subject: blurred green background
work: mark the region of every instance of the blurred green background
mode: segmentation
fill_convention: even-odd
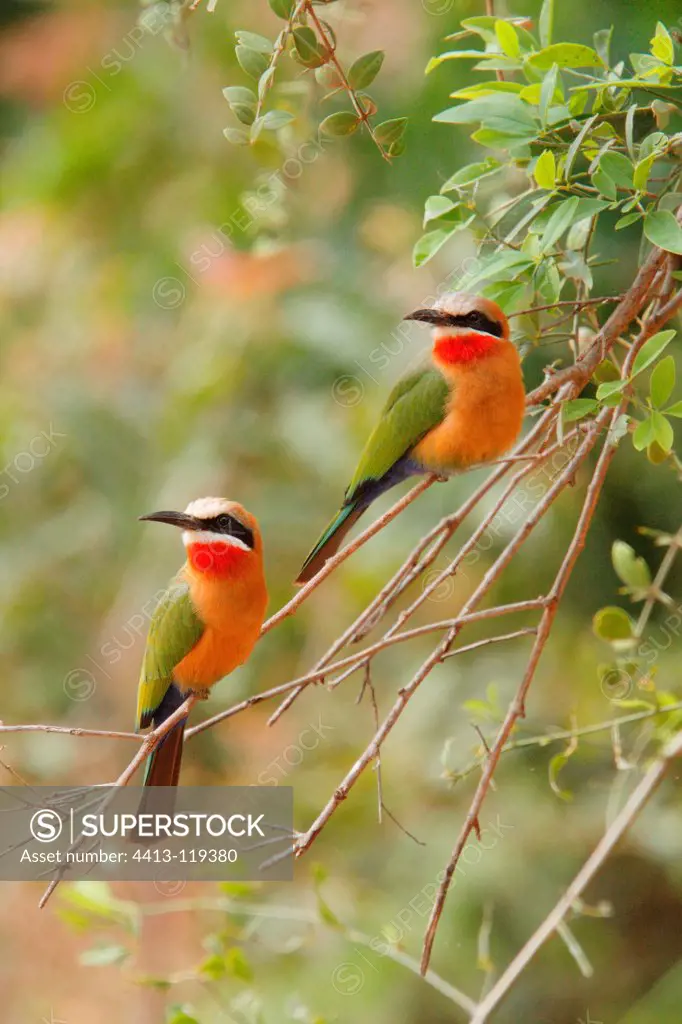
[[[137,522],[137,515],[213,493],[238,499],[257,515],[263,528],[272,611],[289,599],[300,562],[339,501],[359,450],[393,381],[428,351],[428,334],[413,324],[404,340],[394,333],[404,312],[429,298],[476,249],[462,235],[419,272],[410,264],[425,199],[474,152],[463,130],[430,122],[470,72],[451,63],[425,78],[422,68],[463,16],[482,13],[482,4],[448,0],[348,2],[331,11],[342,59],[379,47],[387,52],[375,92],[383,117],[409,116],[406,153],[389,167],[362,135],[316,147],[301,128],[287,165],[262,168],[249,149],[229,146],[221,131],[233,121],[220,90],[246,81],[234,58],[234,30],[278,31],[266,2],[219,2],[213,15],[200,8],[186,23],[190,46],[172,45],[161,31],[138,35],[136,4],[6,2],[0,10],[0,334],[2,369],[0,506],[3,676],[2,720],[130,729],[149,604],[182,558],[176,534]],[[60,916],[59,897],[40,915],[37,888],[4,884],[0,890],[4,1021],[162,1021],[165,1003],[192,1003],[201,1021],[443,1022],[464,1019],[452,1003],[406,970],[327,927],[270,919],[244,944],[254,978],[232,978],[216,993],[193,975],[207,932],[236,927],[221,915],[180,912],[149,918],[139,941],[110,925],[103,934],[132,952],[124,965],[87,966],[92,932],[75,930]],[[493,684],[502,709],[518,684],[528,643],[518,641],[444,663],[422,686],[383,752],[384,799],[418,845],[387,818],[377,824],[375,778],[367,772],[297,869],[297,882],[255,892],[262,904],[317,912],[311,861],[325,866],[324,898],[344,924],[371,937],[385,933],[411,956],[418,955],[426,918],[423,895],[447,859],[471,796],[475,775],[451,787],[442,771],[463,769],[481,745],[472,722],[492,738],[496,720],[462,707]],[[548,762],[562,745],[508,754],[485,806],[484,825],[503,824],[489,851],[472,848],[457,876],[441,925],[432,967],[474,997],[486,982],[486,956],[499,971],[542,920],[634,786],[650,752],[653,726],[649,721],[621,733],[627,769],[617,770],[609,730],[584,738],[560,777],[572,800],[561,800],[548,783]],[[533,962],[494,1020],[571,1024],[576,1021],[677,1024],[682,993],[682,838],[678,777],[671,777],[588,893],[588,903],[610,902],[611,916],[582,915],[570,924],[594,972],[586,978],[556,936]],[[636,527],[679,528],[679,485],[671,472],[652,467],[628,445],[620,451],[531,693],[523,734],[608,720],[620,712],[601,690],[596,667],[609,653],[591,632],[591,613],[619,599],[610,543],[623,538],[656,566],[661,555]],[[298,827],[307,827],[373,733],[372,710],[354,677],[333,693],[313,687],[273,729],[265,728],[269,705],[239,716],[191,742],[182,777],[196,784],[277,780],[294,786]],[[305,672],[385,581],[427,527],[456,507],[482,477],[475,473],[433,488],[322,586],[296,615],[263,639],[248,665],[215,690],[206,714]],[[36,734],[8,737],[1,758],[31,783],[109,782],[128,761],[128,744]],[[678,2],[575,0],[558,5],[556,35],[588,43],[596,29],[615,25],[613,53],[646,49],[658,17],[672,28],[681,15]],[[504,601],[536,596],[552,577],[581,501],[585,474],[559,502],[507,573],[495,596]],[[453,616],[518,523],[503,517],[477,561],[428,604],[417,621]],[[429,638],[384,653],[373,669],[380,712],[430,651]],[[659,688],[680,693],[680,631],[659,614],[649,626]],[[607,294],[624,287],[637,261],[636,233],[598,238],[605,261],[597,287]],[[528,387],[561,351],[550,347],[526,360]],[[279,171],[278,201],[243,200]],[[131,884],[113,889],[124,900],[172,900]],[[175,975],[169,993],[137,985],[135,977]],[[321,742],[301,755],[300,735],[318,724]],[[537,1],[505,12],[537,16]],[[670,576],[667,591],[679,599],[680,571]],[[461,528],[451,548],[475,527],[476,517]],[[175,898],[211,895],[195,885]],[[518,185],[512,173],[493,198]]]

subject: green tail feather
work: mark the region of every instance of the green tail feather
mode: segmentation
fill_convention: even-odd
[[[315,576],[329,558],[333,556],[340,546],[345,536],[360,516],[366,507],[355,503],[351,503],[342,507],[324,531],[320,538],[307,557],[295,582],[300,585],[306,583]]]

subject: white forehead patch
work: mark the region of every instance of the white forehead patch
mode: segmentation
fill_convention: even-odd
[[[477,296],[471,293],[463,292],[448,292],[439,297],[433,307],[455,315],[469,312],[473,309],[477,309],[479,300]]]
[[[200,519],[207,519],[225,513],[229,513],[232,507],[232,503],[226,499],[221,497],[206,497],[197,499],[189,503],[185,510],[186,514],[195,516]]]
[[[183,532],[182,537],[185,547],[192,545],[205,545],[218,543],[237,548],[250,552],[251,550],[242,540],[231,535],[212,531],[197,531],[192,530]]]

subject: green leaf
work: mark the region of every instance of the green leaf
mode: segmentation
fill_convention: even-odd
[[[348,80],[352,88],[355,90],[367,88],[374,80],[378,74],[383,63],[385,54],[383,50],[376,50],[368,53],[358,58],[351,66],[348,72]]]
[[[268,60],[263,54],[258,51],[243,45],[238,45],[235,51],[238,63],[244,72],[252,78],[257,80],[268,69]]]
[[[608,150],[600,156],[599,164],[600,168],[618,185],[631,190],[633,186],[633,174],[634,168],[632,163],[625,155],[615,151]]]
[[[509,133],[535,137],[538,129],[538,123],[531,109],[519,96],[509,93],[496,93],[480,97],[447,109],[434,116],[433,120],[438,123],[461,124],[473,124],[479,122],[484,125]]]
[[[617,540],[612,544],[611,557],[614,569],[619,578],[625,585],[633,590],[644,590],[651,584],[651,577],[647,562],[641,557],[637,556],[633,548],[623,541]]]
[[[615,606],[609,606],[599,610],[593,617],[593,630],[598,637],[609,642],[629,640],[633,637],[633,623],[629,616],[622,608]]]
[[[672,426],[663,414],[658,411],[654,411],[651,415],[653,435],[653,439],[664,451],[669,453],[672,450],[674,442],[674,434]]]
[[[231,103],[231,110],[242,124],[249,126],[255,121],[255,106],[238,103]]]
[[[610,45],[613,33],[613,26],[609,27],[611,28],[599,30],[595,32],[593,38],[595,49],[605,65],[608,66],[609,62]]]
[[[79,961],[82,966],[92,967],[99,966],[107,966],[121,963],[129,957],[130,953],[126,947],[119,945],[107,945],[105,946],[97,946],[80,954]]]
[[[671,37],[665,26],[659,21],[657,24],[655,34],[651,42],[651,54],[666,65],[672,65],[674,58],[674,45]]]
[[[186,1007],[176,1006],[169,1009],[169,1014],[166,1019],[167,1024],[200,1024],[198,1017],[195,1016],[193,1011]]]
[[[314,73],[316,81],[324,88],[331,91],[342,87],[342,83],[337,70],[332,64],[326,64],[317,68]]]
[[[441,188],[440,192],[447,192],[461,189],[475,181],[479,180],[492,174],[499,170],[501,166],[499,162],[491,157],[486,160],[466,165],[453,174]]]
[[[328,56],[326,50],[321,46],[313,29],[307,26],[294,28],[293,34],[294,46],[300,62],[307,67],[314,68],[326,63]]]
[[[682,418],[682,401],[678,401],[669,407],[665,411],[667,416],[672,416],[676,418]]]
[[[204,960],[199,967],[200,973],[214,981],[224,978],[226,974],[226,965],[224,957],[219,954],[213,954]]]
[[[269,110],[264,114],[262,119],[263,123],[263,128],[267,130],[278,130],[292,122],[295,118],[291,113],[283,110]]]
[[[554,154],[552,150],[544,150],[542,154],[538,157],[533,170],[533,175],[538,186],[548,190],[552,190],[556,183],[556,164]]]
[[[615,230],[621,230],[642,218],[643,215],[639,212],[633,212],[625,215],[618,220],[615,225]]]
[[[614,201],[617,199],[617,190],[616,185],[612,178],[602,170],[599,165],[591,176],[591,181],[594,187],[596,187],[601,194]]]
[[[552,43],[554,16],[554,8],[555,0],[544,0],[540,12],[538,21],[539,35],[542,47],[547,48]]]
[[[430,260],[442,247],[448,240],[458,229],[450,227],[446,227],[427,232],[416,242],[413,252],[413,260],[414,266],[418,268]]]
[[[652,415],[638,424],[632,436],[633,445],[636,450],[641,451],[647,448],[650,444],[656,440],[656,434]]]
[[[566,277],[583,283],[589,291],[593,288],[593,276],[590,267],[581,252],[569,249],[559,264],[559,268]]]
[[[424,226],[429,223],[458,208],[459,204],[441,195],[435,195],[427,198],[425,205],[424,222]]]
[[[657,157],[657,153],[653,153],[643,159],[639,160],[635,167],[633,177],[633,184],[636,189],[640,191],[645,189],[647,185],[649,176],[654,163]]]
[[[564,175],[567,181],[569,178],[573,163],[585,139],[598,118],[598,114],[595,114],[586,120],[578,134],[569,147],[564,164]]]
[[[543,128],[547,126],[549,110],[556,98],[558,74],[558,65],[554,64],[545,77],[541,85],[539,101],[539,110],[541,121]]]
[[[535,269],[535,261],[523,252],[511,251],[494,252],[488,257],[480,257],[475,270],[471,273],[464,274],[458,287],[469,290],[482,282],[502,279],[507,280],[509,275],[517,279],[524,271]]]
[[[676,330],[665,330],[653,335],[643,346],[638,353],[634,361],[631,377],[634,378],[648,366],[657,359],[675,335]]]
[[[450,60],[471,59],[488,62],[489,68],[499,67],[500,63],[504,63],[511,68],[518,67],[518,62],[505,58],[494,52],[477,50],[453,50],[445,52],[430,59],[425,68],[425,74],[428,74],[443,63]]]
[[[658,465],[667,460],[671,452],[665,450],[659,445],[657,441],[652,441],[647,448],[647,457],[650,462],[655,465]]]
[[[235,34],[239,43],[248,48],[265,55],[271,55],[273,48],[272,41],[261,35],[247,31],[238,30]]]
[[[540,248],[543,253],[549,251],[571,224],[579,203],[578,198],[574,196],[557,204],[553,209],[540,241]]]
[[[231,86],[223,89],[223,94],[230,105],[237,103],[240,104],[253,106],[255,111],[257,103],[257,98],[255,93],[250,88],[239,86]]]
[[[659,409],[667,402],[671,395],[675,385],[676,370],[674,358],[670,355],[663,358],[654,368],[651,375],[650,384],[650,393],[652,404]]]
[[[603,402],[615,396],[620,400],[620,394],[628,381],[622,380],[617,380],[615,381],[610,381],[600,384],[597,390],[597,399]],[[618,402],[613,403],[618,405]]]
[[[604,67],[603,62],[594,49],[580,44],[566,43],[557,43],[548,46],[528,57],[526,63],[536,70],[549,70],[553,64],[563,67],[577,68],[582,67]]]
[[[504,54],[510,57],[515,58],[519,57],[521,50],[518,36],[513,26],[507,21],[499,19],[495,23],[495,32],[500,48]]]
[[[480,98],[481,96],[504,92],[517,94],[521,94],[524,87],[519,83],[504,81],[499,81],[494,79],[481,82],[471,83],[451,94],[451,98],[471,99]]]
[[[562,418],[564,423],[569,423],[579,420],[595,411],[599,406],[598,400],[593,399],[581,398],[565,402],[562,407]]]
[[[407,118],[401,117],[385,121],[375,126],[374,133],[377,139],[382,145],[386,146],[401,140],[405,132],[407,125]]]
[[[235,145],[248,145],[250,141],[249,133],[242,129],[236,128],[225,128],[223,131],[225,138],[231,143]]]
[[[620,372],[613,362],[608,359],[604,359],[596,367],[592,378],[599,384],[614,381],[620,379]]]
[[[285,20],[289,19],[294,8],[295,4],[295,0],[268,0],[269,5],[275,15]]]
[[[263,73],[258,81],[258,96],[261,101],[263,101],[274,80],[275,72],[274,66],[269,66],[267,70]]]
[[[535,134],[526,129],[517,133],[513,131],[502,131],[495,128],[480,128],[470,136],[473,141],[484,147],[499,150],[507,150],[511,153],[516,152],[519,159],[526,159],[528,154],[527,145],[532,142]]]
[[[243,981],[250,982],[253,978],[253,970],[244,952],[241,948],[235,946],[230,948],[225,955],[225,963],[227,971],[233,976]]]
[[[570,759],[575,748],[570,746],[565,751],[558,753],[551,758],[548,768],[548,773],[550,786],[553,792],[563,800],[568,802],[573,799],[573,793],[560,787],[557,780],[560,772],[565,765]]]
[[[682,254],[682,227],[671,212],[666,210],[658,210],[647,213],[644,222],[644,233],[648,240],[663,250],[677,254]]]
[[[355,132],[359,125],[359,121],[356,115],[348,111],[340,111],[332,114],[325,118],[321,123],[319,127],[320,132],[332,137],[340,137],[347,136]]]

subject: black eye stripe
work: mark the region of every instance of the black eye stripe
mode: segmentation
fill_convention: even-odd
[[[448,321],[453,326],[459,326],[476,328],[497,337],[503,337],[502,325],[498,322],[490,319],[483,313],[479,311],[473,311],[467,314],[448,314]]]
[[[217,516],[202,520],[202,528],[208,531],[223,534],[234,537],[244,543],[252,550],[255,545],[253,531],[234,517],[226,513],[223,513]]]

